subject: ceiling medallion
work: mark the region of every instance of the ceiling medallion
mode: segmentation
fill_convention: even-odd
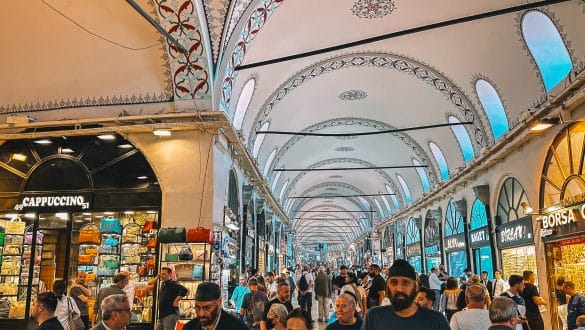
[[[335,151],[346,152],[353,151],[354,149],[353,147],[345,146],[341,146],[343,147],[339,147],[335,149]]]
[[[368,96],[366,92],[362,90],[348,90],[343,92],[338,96],[341,100],[346,101],[352,101],[365,99]]]
[[[395,2],[392,0],[357,0],[354,4],[352,10],[352,14],[360,18],[366,18],[370,19],[377,18],[381,18],[393,12],[395,8]]]

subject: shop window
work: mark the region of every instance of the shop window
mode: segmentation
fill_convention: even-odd
[[[491,250],[491,246],[484,246],[473,250],[475,270],[475,273],[480,274],[484,271],[486,271],[490,277],[494,275],[493,268],[493,264]]]
[[[266,178],[269,173],[270,168],[274,160],[275,154],[276,156],[277,149],[275,148],[270,154],[267,159],[262,173],[265,178]]]
[[[424,168],[420,167],[416,167],[416,170],[421,181],[422,186],[424,191],[426,192],[426,191],[430,190],[430,186],[427,174]],[[421,166],[421,164],[418,160],[414,159],[413,158],[412,162],[414,166]]]
[[[472,207],[470,225],[470,229],[473,230],[478,229],[484,227],[488,225],[488,221],[487,216],[485,205],[478,199],[476,199]]]
[[[464,233],[464,220],[461,214],[457,211],[455,207],[455,203],[453,199],[451,199],[448,205],[445,218],[445,236],[451,236],[459,234]]]
[[[439,167],[439,169],[441,174],[441,178],[444,182],[445,181],[449,179],[449,169],[445,158],[443,153],[439,147],[433,142],[429,142],[429,147]]]
[[[247,81],[242,89],[237,103],[233,121],[233,125],[236,130],[240,130],[242,126],[247,110],[252,99],[253,93],[255,88],[256,80],[253,78]]]
[[[396,243],[395,254],[397,259],[404,259],[404,235],[402,222],[397,222],[396,224],[395,231],[396,229],[395,236],[395,245]]]
[[[407,245],[415,243],[420,242],[420,232],[417,226],[416,222],[414,218],[411,218],[408,222],[407,230],[406,243]]]
[[[386,184],[385,187],[387,191],[390,195],[390,197],[393,203],[393,205],[395,209],[399,209],[400,207],[400,205],[394,191],[393,190],[390,186]]]
[[[259,151],[264,140],[266,136],[266,134],[257,134],[253,144],[252,155],[255,158],[257,158]],[[269,129],[270,123],[271,122],[266,122],[260,127],[260,131],[265,131]]]
[[[465,162],[471,161],[474,157],[474,153],[473,146],[471,140],[467,131],[463,125],[456,125],[450,127],[457,140]],[[457,118],[453,116],[449,116],[448,121],[451,124],[456,124],[461,122]]]
[[[571,59],[567,49],[559,32],[555,25],[549,17],[540,11],[533,10],[526,13],[522,19],[522,33],[527,46],[539,69],[547,92],[553,88],[562,80],[566,77],[573,67]]]
[[[527,196],[521,184],[515,178],[508,178],[501,187],[498,199],[497,208],[497,214],[502,224],[519,219],[526,216],[522,203],[529,205]]]
[[[488,119],[493,133],[494,139],[497,140],[509,130],[508,121],[504,107],[500,98],[494,87],[488,82],[482,79],[478,79],[475,84],[475,89],[481,104]]]
[[[56,158],[57,159],[51,159],[39,165],[27,180],[24,190],[27,191],[43,191],[66,190],[71,190],[92,189],[91,185],[89,181],[88,175],[81,166],[72,160]]]
[[[401,176],[397,174],[397,178],[403,190],[405,196],[405,200],[407,204],[410,204],[412,201],[412,199],[410,191],[406,182]]]

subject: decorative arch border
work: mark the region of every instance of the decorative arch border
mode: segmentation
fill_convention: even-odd
[[[256,117],[256,128],[260,127],[278,103],[294,90],[306,82],[327,73],[333,72],[341,69],[352,68],[372,67],[402,72],[422,80],[443,95],[458,109],[465,120],[473,122],[473,129],[467,129],[475,139],[474,147],[478,149],[484,145],[485,135],[482,121],[477,120],[478,114],[471,101],[466,97],[465,93],[439,71],[408,57],[387,53],[362,52],[343,55],[324,60],[306,68],[290,78],[275,91],[265,103]],[[252,131],[250,141],[256,133]]]
[[[487,139],[489,140],[489,145],[493,145],[496,141],[494,135],[487,113],[484,109],[476,89],[476,82],[481,79],[489,83],[494,89],[498,95],[504,109],[504,112],[508,121],[508,132],[518,123],[513,123],[509,113],[508,112],[507,100],[503,96],[503,89],[499,88],[492,78],[485,74],[481,73],[477,73],[472,75],[470,82],[471,88],[474,92],[474,100],[483,111],[477,113],[480,113],[481,119],[484,123],[484,127],[486,127],[486,132],[488,126],[491,134],[485,134]]]

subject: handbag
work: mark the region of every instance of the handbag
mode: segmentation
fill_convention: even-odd
[[[104,244],[106,246],[117,246],[119,243],[119,241],[115,238],[111,236],[109,236],[105,239]]]
[[[104,259],[104,266],[108,269],[114,270],[118,269],[119,265],[119,260],[118,262],[117,258],[106,258],[108,259]]]
[[[25,306],[26,306],[25,302],[20,301],[16,300],[17,301],[12,301],[9,312],[9,318],[14,319],[23,319],[25,315]]]
[[[148,218],[144,223],[143,230],[145,232],[151,231],[152,229],[156,229],[156,223],[152,218]]]
[[[98,226],[94,224],[85,224],[80,228],[78,242],[81,243],[99,244],[101,243],[101,239],[100,230]]]
[[[203,265],[199,265],[197,264],[193,266],[192,271],[192,279],[195,280],[202,280],[203,278]]]
[[[81,254],[79,255],[78,256],[78,264],[83,265],[87,265],[92,264],[94,260],[94,256],[86,254]]]
[[[193,268],[192,264],[184,263],[179,263],[174,265],[175,272],[177,280],[190,280],[192,276],[193,272]]]
[[[213,244],[213,236],[210,229],[209,229],[202,227],[198,227],[196,228],[190,228],[187,233],[187,242],[200,243],[206,243]]]
[[[20,235],[24,234],[25,228],[25,222],[19,221],[7,221],[6,224],[5,230],[5,234],[9,234]]]
[[[181,243],[185,242],[186,238],[186,232],[184,228],[178,228],[174,227],[176,228],[161,228],[158,233],[158,241],[161,243]]]
[[[32,244],[32,241],[33,233],[29,231],[30,232],[26,232],[24,239],[24,243],[27,244]],[[39,245],[43,243],[43,239],[44,235],[42,232],[38,231],[37,230],[36,243]]]
[[[4,249],[4,254],[7,255],[19,255],[21,254],[20,250],[20,246],[16,245],[6,245]]]
[[[191,248],[188,246],[183,246],[178,254],[178,259],[181,261],[186,261],[193,260],[193,254]]]
[[[71,298],[66,296],[65,298],[67,299],[68,303],[68,321],[69,329],[72,330],[84,330],[85,326],[79,315],[72,308],[72,306],[70,300]]]
[[[165,260],[163,261],[179,261],[179,255],[176,253],[171,253],[167,252],[166,254],[165,252]]]
[[[98,254],[98,249],[97,247],[93,247],[89,246],[84,249],[85,254],[92,256],[97,256]]]
[[[110,217],[105,217],[101,219],[100,226],[100,231],[103,233],[112,233],[121,234],[122,230],[119,219],[118,218]]]
[[[5,232],[4,227],[0,227],[0,246],[4,245],[5,236]]]
[[[156,248],[157,242],[157,240],[155,239],[150,239],[147,244],[147,247],[150,248]]]

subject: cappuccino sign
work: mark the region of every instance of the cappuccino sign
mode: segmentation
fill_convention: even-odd
[[[80,209],[84,210],[89,209],[90,205],[87,197],[83,195],[59,195],[55,196],[29,196],[22,198],[22,201],[13,208],[18,211],[33,209]]]

